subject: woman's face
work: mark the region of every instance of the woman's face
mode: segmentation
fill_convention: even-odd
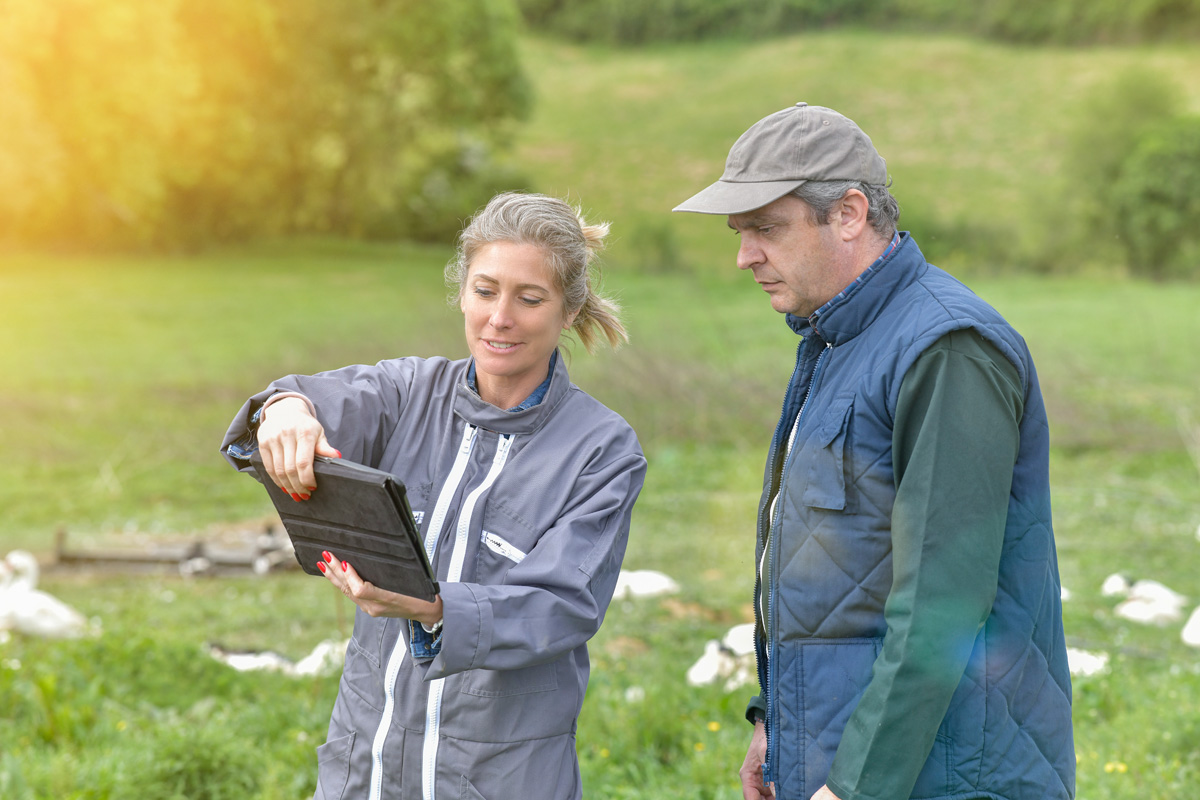
[[[546,378],[550,355],[557,345],[562,331],[570,326],[576,315],[566,315],[562,295],[556,286],[542,250],[535,245],[506,242],[496,242],[484,246],[470,263],[461,299],[467,343],[476,365],[477,385],[482,399],[501,408],[510,408],[519,404]]]

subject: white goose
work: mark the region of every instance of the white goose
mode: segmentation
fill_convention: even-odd
[[[5,569],[0,572],[0,628],[8,628],[28,635],[46,638],[77,638],[89,632],[88,622],[80,613],[51,595],[36,588],[39,575],[38,560],[29,552],[15,549],[4,558]]]

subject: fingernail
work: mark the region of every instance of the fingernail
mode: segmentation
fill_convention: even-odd
[[[300,494],[299,496],[301,500],[308,500],[310,499],[310,495],[308,494]]]
[[[307,487],[307,488],[310,493],[314,491],[315,491],[316,487],[315,486],[313,487]]]
[[[343,457],[339,449],[338,451],[334,451],[337,453],[337,456],[339,459]]]
[[[298,502],[302,499],[301,498],[300,496],[294,493],[292,493],[288,492],[294,501]]]
[[[324,562],[317,562],[317,565],[319,569],[322,573],[325,573],[327,568]]]
[[[332,563],[333,559],[331,553],[327,551],[323,551],[322,555],[327,563]]]
[[[348,571],[349,567],[348,563],[345,561],[343,561],[342,564],[343,571]]]

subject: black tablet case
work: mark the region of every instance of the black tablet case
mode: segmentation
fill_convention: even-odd
[[[266,477],[260,455],[257,451],[250,458],[276,508],[294,547],[297,560],[306,573],[321,575],[316,563],[323,560],[322,551],[329,551],[339,560],[348,562],[364,580],[382,588],[432,602],[439,591],[401,481],[391,474],[344,460],[318,457],[314,465],[317,487],[308,500],[296,501]]]

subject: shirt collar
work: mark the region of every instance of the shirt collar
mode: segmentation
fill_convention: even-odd
[[[786,315],[786,320],[790,327],[797,333],[803,333],[807,328],[818,332],[817,325],[820,318],[831,309],[853,294],[882,268],[895,252],[901,243],[902,239],[900,232],[896,232],[883,252],[875,261],[840,292],[806,318],[791,314]]]
[[[552,353],[549,361],[547,377],[528,397],[519,404],[506,410],[513,413],[526,410],[535,406],[542,402],[549,388],[558,356],[556,348]],[[476,367],[473,357],[468,367],[467,382],[469,388],[478,396],[478,390],[476,380]]]

